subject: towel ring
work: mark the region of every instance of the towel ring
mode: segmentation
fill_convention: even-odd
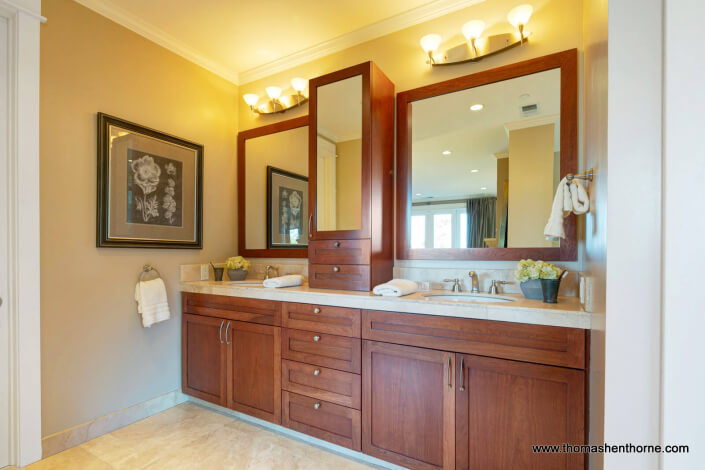
[[[138,282],[142,282],[143,278],[144,275],[150,272],[152,272],[156,273],[157,277],[154,279],[162,277],[161,276],[158,270],[152,266],[147,264],[146,263],[143,267],[138,279]]]

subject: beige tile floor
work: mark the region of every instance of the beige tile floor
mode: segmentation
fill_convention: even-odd
[[[55,470],[59,469],[82,470],[136,470],[140,469],[159,470],[201,469],[214,470],[226,469],[231,470],[315,470],[324,469],[347,470],[368,469],[372,467],[293,439],[278,434],[191,403],[185,403],[50,457],[24,468],[31,470]]]

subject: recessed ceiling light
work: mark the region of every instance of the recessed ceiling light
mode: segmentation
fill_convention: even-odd
[[[449,150],[445,150],[441,153],[444,155],[450,155],[451,153],[451,151]]]
[[[482,187],[479,189],[483,190],[487,190],[487,188],[486,187]]]
[[[473,111],[478,111],[483,109],[484,107],[484,105],[482,104],[474,104],[469,108]]]
[[[473,169],[472,168],[471,173],[475,173],[479,172],[479,169]]]
[[[419,196],[423,195],[421,194],[423,193],[417,193],[414,195]]]

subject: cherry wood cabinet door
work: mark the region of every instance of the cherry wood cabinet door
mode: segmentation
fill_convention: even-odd
[[[196,315],[182,314],[182,388],[184,393],[222,406],[226,406],[226,372],[227,350],[224,339],[224,326],[227,320]]]
[[[453,469],[455,465],[455,398],[453,369],[455,358],[454,353],[363,340],[363,363],[362,370],[363,410],[362,452],[411,469]]]
[[[281,424],[281,328],[273,326],[231,321],[225,335],[228,351],[227,379],[228,383],[228,407],[255,417]]]
[[[585,433],[584,372],[565,368],[525,363],[515,361],[457,354],[456,362],[459,366],[456,375],[456,470],[482,469],[487,470],[573,470],[585,468],[584,454],[545,454],[533,453],[532,445],[569,443],[574,445],[585,444]]]

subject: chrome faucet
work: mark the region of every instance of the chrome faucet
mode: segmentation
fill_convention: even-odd
[[[461,292],[461,286],[460,279],[456,278],[452,278],[454,279],[444,279],[444,282],[453,282],[453,285],[451,289],[452,292],[457,293]]]
[[[265,280],[270,279],[270,271],[273,270],[277,271],[278,274],[278,271],[276,267],[270,265],[266,265],[265,268]]]
[[[492,280],[491,282],[491,286],[489,292],[489,294],[493,294],[494,295],[499,294],[498,289],[500,285],[509,284],[508,282],[499,280]]]
[[[474,293],[478,293],[480,292],[478,278],[477,273],[471,270],[468,274],[472,281],[472,287],[471,292]]]

